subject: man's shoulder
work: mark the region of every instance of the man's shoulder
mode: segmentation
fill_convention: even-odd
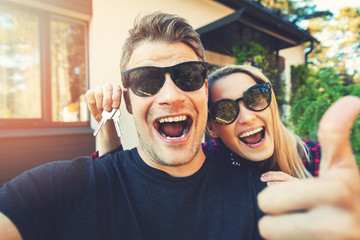
[[[46,229],[39,224],[52,224],[54,219],[53,215],[59,220],[62,216],[66,216],[66,221],[68,221],[70,216],[79,209],[86,193],[89,192],[89,165],[92,163],[90,157],[79,157],[72,160],[50,162],[39,166],[23,173],[12,180],[4,184],[0,191],[0,211],[11,219],[17,227],[23,236],[33,236],[35,232],[39,233],[39,239],[43,239],[40,235],[46,233]],[[57,208],[62,210],[58,214],[54,214]]]
[[[93,174],[100,175],[104,174],[108,175],[109,174],[113,174],[119,170],[121,169],[125,169],[129,167],[129,165],[132,165],[136,159],[140,157],[137,152],[137,148],[131,148],[133,149],[119,151],[115,151],[95,159],[92,159],[90,164],[89,167],[90,171],[90,175]]]
[[[90,160],[90,157],[79,157],[72,160],[62,160],[46,163],[24,172],[7,183],[5,185],[21,188],[31,186],[31,187],[38,186],[54,186],[59,183],[70,181],[77,178],[76,182],[80,182],[80,179],[84,179],[86,181],[88,174],[88,164]]]
[[[202,143],[202,148],[206,156],[209,157],[218,156],[224,153],[224,146],[222,142],[221,141],[213,140],[209,140],[209,141]]]
[[[124,150],[118,151],[114,151],[100,157],[95,159],[92,159],[92,162],[96,164],[100,164],[108,162],[121,160],[133,158],[133,157],[138,155],[136,147],[135,148]]]

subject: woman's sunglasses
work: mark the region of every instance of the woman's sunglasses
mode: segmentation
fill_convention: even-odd
[[[230,124],[236,120],[240,111],[238,102],[243,101],[245,106],[249,109],[255,111],[262,111],[266,109],[270,105],[271,101],[271,87],[270,83],[261,83],[251,87],[244,93],[243,97],[236,99],[235,101],[230,99],[222,99],[212,104],[209,108],[210,113],[209,117],[214,120],[218,123],[222,125],[226,125]]]
[[[155,95],[161,88],[164,84],[165,80],[165,73],[170,73],[171,78],[177,87],[184,91],[195,91],[201,88],[203,85],[207,76],[207,72],[208,62],[191,61],[189,62],[184,62],[173,66],[167,67],[156,67],[150,66],[138,67],[127,70],[123,72],[124,82],[124,87],[127,88],[129,87],[136,96],[145,97]]]

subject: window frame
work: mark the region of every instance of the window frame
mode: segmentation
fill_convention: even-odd
[[[75,18],[70,16],[41,9],[32,8],[15,3],[2,2],[3,6],[37,15],[39,22],[39,32],[44,34],[38,34],[40,63],[40,89],[41,97],[40,95],[41,107],[41,118],[27,118],[5,119],[0,118],[0,129],[36,128],[57,127],[79,127],[90,126],[90,114],[87,110],[88,120],[85,122],[57,122],[52,120],[52,97],[51,61],[51,18],[54,17],[80,23],[84,25],[85,31],[85,83],[88,89],[89,83],[89,21]]]

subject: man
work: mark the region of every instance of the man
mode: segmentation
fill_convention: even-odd
[[[124,94],[127,110],[133,115],[139,139],[138,148],[109,155],[99,161],[81,158],[68,162],[52,163],[26,173],[5,185],[0,192],[0,236],[5,239],[85,239],[259,239],[257,224],[262,215],[256,204],[256,194],[265,186],[259,180],[261,172],[250,164],[240,168],[235,168],[220,159],[205,158],[201,148],[201,141],[205,128],[207,112],[207,82],[203,73],[206,69],[202,45],[194,31],[183,19],[167,14],[156,13],[143,18],[130,32],[130,38],[125,42],[121,67],[125,89]],[[290,197],[294,204],[283,199],[287,191],[295,191],[286,184],[269,188],[259,196],[259,205],[270,215],[263,218],[260,223],[260,230],[265,237],[291,239],[295,236],[304,239],[319,235],[325,239],[329,239],[324,230],[334,229],[328,224],[322,229],[310,229],[308,225],[318,226],[319,222],[288,221],[295,219],[300,210],[304,210],[300,216],[307,220],[312,216],[317,216],[316,220],[326,218],[327,214],[340,212],[343,219],[350,220],[341,225],[357,239],[360,230],[351,228],[359,219],[359,209],[354,207],[359,195],[359,187],[351,188],[351,194],[331,192],[320,199],[309,186],[317,185],[305,182],[299,193]],[[358,180],[359,172],[346,168],[354,162],[347,140],[336,135],[344,143],[343,148],[335,151],[325,147],[326,159],[332,159],[332,151],[346,164],[330,164],[328,178],[332,176],[342,176],[341,181],[331,180],[337,184],[337,189],[347,186],[349,173]],[[340,103],[335,110],[350,106],[351,110],[342,115],[346,130],[360,111],[360,99],[356,98]],[[300,194],[306,192],[315,198],[315,204]],[[334,133],[332,122],[325,133]],[[337,117],[330,114],[325,125]],[[340,239],[345,235],[340,232],[334,231]],[[348,200],[352,200],[350,205],[342,204]],[[344,165],[347,174],[342,174]]]
[[[136,23],[124,45],[121,66],[124,94],[127,110],[133,116],[140,144],[134,149],[109,155],[99,161],[93,161],[88,158],[79,158],[72,161],[51,163],[25,173],[5,185],[0,191],[0,210],[3,214],[0,218],[0,234],[5,240],[11,236],[15,239],[85,239],[260,239],[256,223],[262,215],[257,206],[256,194],[266,185],[259,180],[262,172],[256,170],[250,165],[239,170],[219,159],[206,158],[201,147],[201,143],[207,120],[207,64],[205,60],[204,51],[198,35],[184,19],[169,14],[155,13],[146,16]]]

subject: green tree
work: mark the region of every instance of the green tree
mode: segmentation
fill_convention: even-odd
[[[270,79],[273,84],[274,92],[275,92],[278,104],[281,107],[286,101],[284,95],[285,90],[284,83],[281,78],[281,72],[279,68],[279,62],[276,53],[268,48],[252,41],[242,41],[237,45],[233,47],[233,55],[236,60],[236,64],[249,64],[256,67],[260,68],[265,75]]]
[[[295,97],[300,98],[302,98],[306,96],[306,92],[302,92],[296,91],[302,86],[306,85],[307,80],[310,76],[310,72],[309,68],[305,65],[292,65],[291,68],[291,94],[289,104],[293,106]]]
[[[348,95],[360,96],[360,86],[354,84],[350,85],[343,85],[342,76],[333,68],[325,68],[318,71],[311,70],[303,66],[297,66],[292,68],[292,78],[304,74],[308,76],[303,85],[298,85],[298,87],[293,94],[291,112],[289,120],[298,132],[297,133],[303,138],[318,142],[317,137],[318,124],[321,118],[330,105],[343,96]],[[352,130],[351,139],[354,152],[359,165],[360,167],[360,117],[358,117]]]
[[[297,23],[306,20],[322,17],[328,17],[334,15],[329,11],[320,11],[316,10],[316,6],[313,2],[313,0],[255,0],[259,3],[291,21],[293,23]]]

